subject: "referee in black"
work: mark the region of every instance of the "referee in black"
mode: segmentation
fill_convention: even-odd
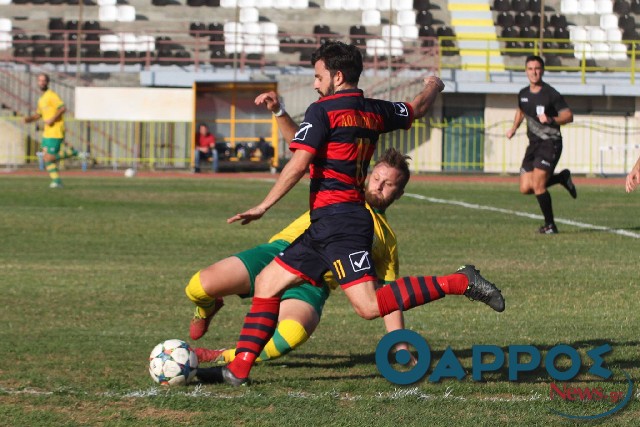
[[[542,234],[557,234],[558,230],[554,220],[551,197],[547,188],[558,183],[564,186],[575,200],[577,196],[576,188],[571,179],[571,172],[566,168],[558,174],[553,173],[562,152],[562,137],[559,126],[573,122],[573,114],[568,105],[561,94],[551,86],[541,80],[544,73],[544,60],[538,56],[528,56],[525,62],[525,68],[530,84],[522,89],[518,95],[518,107],[516,111],[513,125],[506,133],[507,138],[511,139],[525,118],[527,122],[527,136],[529,141],[520,170],[520,193],[525,194],[535,194],[544,217],[545,223],[538,231]]]

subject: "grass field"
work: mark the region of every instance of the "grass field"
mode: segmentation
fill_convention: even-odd
[[[551,382],[572,387],[602,387],[607,393],[627,390],[623,372],[640,381],[640,332],[638,267],[640,263],[640,194],[625,194],[621,186],[581,185],[575,202],[561,187],[551,189],[556,216],[577,225],[559,224],[561,235],[543,236],[534,233],[542,222],[516,213],[539,214],[535,198],[519,196],[514,182],[411,182],[405,197],[387,211],[399,237],[402,275],[447,274],[463,263],[474,263],[502,289],[508,306],[500,315],[481,303],[453,296],[406,313],[407,326],[428,340],[432,353],[432,370],[449,345],[469,374],[461,381],[449,378],[435,384],[426,380],[410,386],[396,386],[384,379],[375,368],[374,351],[385,330],[380,320],[367,322],[356,316],[342,293],[337,291],[327,303],[322,323],[312,338],[294,354],[252,370],[253,386],[238,388],[221,385],[194,385],[171,389],[155,386],[147,372],[147,356],[155,344],[169,338],[187,339],[192,307],[183,290],[192,273],[216,260],[265,241],[306,208],[307,186],[299,185],[260,221],[247,226],[225,224],[225,218],[258,202],[270,188],[269,180],[90,177],[66,177],[63,191],[49,190],[46,176],[0,176],[0,344],[0,426],[214,426],[237,425],[266,426],[382,426],[573,425],[552,411],[581,415],[599,414],[616,406],[610,402],[563,402],[549,399]],[[585,365],[577,379],[567,382],[554,381],[543,367],[509,382],[506,367],[477,383],[470,379],[472,345],[533,345],[544,353],[561,342],[578,348]],[[202,342],[211,347],[232,346],[235,342],[249,302],[230,297]],[[585,352],[606,342],[614,348],[604,359],[614,375],[608,382],[585,372],[592,365]],[[608,425],[638,425],[640,408],[638,387],[634,385],[630,404],[602,422]],[[588,224],[609,229],[588,228]]]

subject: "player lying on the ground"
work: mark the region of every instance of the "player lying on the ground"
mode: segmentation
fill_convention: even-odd
[[[242,297],[253,297],[254,278],[271,260],[301,234],[311,224],[308,211],[271,238],[269,242],[222,260],[200,271],[193,276],[186,289],[187,296],[196,304],[196,310],[190,326],[190,337],[196,341],[205,334],[214,315],[223,305],[223,296],[238,295]],[[381,284],[395,280],[398,276],[399,268],[396,236],[388,223],[384,212],[393,202],[401,197],[410,174],[406,156],[394,149],[388,149],[374,168],[367,185],[366,196],[369,210],[375,223],[376,243],[373,250],[373,259]],[[308,283],[284,293],[278,327],[274,336],[260,356],[261,361],[284,355],[307,340],[319,323],[323,307],[331,288],[335,289],[337,285],[329,272],[321,288]],[[402,314],[398,312],[384,318],[387,331],[404,328]],[[220,356],[220,352],[196,348],[200,362],[209,361]],[[226,351],[223,356],[228,364],[233,358],[233,352]]]
[[[238,294],[252,294],[255,275],[284,247],[309,225],[309,217],[307,212],[283,231],[272,238],[272,242],[223,260],[194,275],[187,289],[187,294],[197,305],[196,316],[192,322],[190,331],[192,339],[198,339],[205,333],[213,316],[222,305],[221,295]],[[388,284],[398,277],[399,266],[395,234],[386,221],[384,210],[402,195],[409,173],[406,157],[395,150],[388,150],[375,166],[367,185],[366,195],[375,224],[376,237],[373,249],[373,260],[380,280]],[[286,291],[280,308],[279,321],[275,334],[260,355],[260,360],[267,360],[282,356],[303,343],[318,325],[324,303],[329,294],[326,285],[321,288],[308,284]],[[432,296],[433,301],[447,294],[467,294],[468,276],[477,274],[473,267],[468,266],[453,275],[426,278],[442,285],[429,288],[437,291]],[[214,350],[195,348],[200,362],[217,361],[228,363],[235,357],[234,350]],[[398,311],[384,317],[388,332],[403,327],[402,314]],[[206,382],[216,382],[215,378],[208,378],[209,371],[200,369],[199,378]],[[255,254],[263,255],[257,269],[247,259],[256,260]],[[336,287],[335,281],[328,274],[325,281]],[[461,286],[448,286],[452,282],[458,282]],[[272,246],[282,237],[286,238],[277,245]]]

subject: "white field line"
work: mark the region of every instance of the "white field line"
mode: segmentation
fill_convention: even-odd
[[[458,206],[470,209],[483,210],[540,220],[544,220],[543,216],[524,212],[470,203],[460,201],[434,198],[412,193],[405,193],[404,196],[426,201],[433,203],[446,204]],[[565,219],[555,218],[556,223],[568,225],[580,228],[602,231],[633,238],[640,239],[640,234],[625,230],[617,229],[591,224]]]

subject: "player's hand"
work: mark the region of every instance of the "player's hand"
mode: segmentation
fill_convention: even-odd
[[[626,192],[629,193],[633,191],[640,183],[640,169],[636,170],[637,169],[633,169],[627,176],[625,186]]]
[[[516,131],[512,128],[507,131],[506,136],[509,140],[510,139],[515,135]]]
[[[266,209],[258,206],[241,213],[237,214],[227,220],[227,223],[230,224],[237,221],[242,221],[241,224],[245,225],[255,220],[259,219],[266,213]]]
[[[441,92],[444,90],[445,86],[441,79],[439,77],[435,76],[430,76],[424,79],[424,84],[425,86],[434,85],[437,87],[439,92]]]
[[[280,110],[281,105],[277,94],[273,91],[269,91],[261,94],[256,97],[254,102],[258,106],[264,104],[270,112],[276,112]]]

